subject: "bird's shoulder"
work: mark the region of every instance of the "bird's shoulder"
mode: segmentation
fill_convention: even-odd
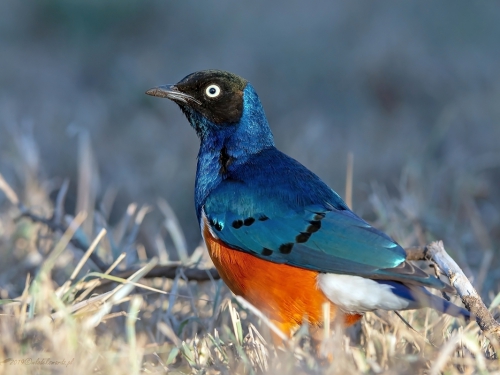
[[[302,211],[305,206],[318,205],[343,210],[348,208],[340,196],[327,185],[315,174],[300,163],[274,147],[270,147],[250,156],[240,163],[236,162],[228,169],[224,177],[208,196],[204,203],[206,212],[236,211],[235,213],[251,215],[256,212],[265,211],[277,214],[285,214],[291,211]]]

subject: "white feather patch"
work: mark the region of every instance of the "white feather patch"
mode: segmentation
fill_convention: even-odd
[[[378,283],[373,280],[357,276],[333,274],[332,273],[322,274],[320,273],[317,277],[318,286],[330,301],[336,305],[345,312],[350,313],[362,313],[378,309],[389,310],[399,310],[413,308],[414,302],[396,295],[391,291],[392,287],[388,285]]]

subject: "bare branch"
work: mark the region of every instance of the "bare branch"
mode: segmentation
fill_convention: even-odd
[[[427,246],[427,251],[429,256],[448,277],[452,286],[455,287],[465,306],[476,318],[478,325],[485,334],[494,336],[497,340],[500,339],[500,325],[493,317],[487,308],[479,295],[458,265],[447,253],[444,248],[442,241],[436,241]]]
[[[178,265],[158,265],[152,268],[147,275],[144,276],[144,278],[151,278],[162,277],[171,279],[175,278],[178,270],[182,268],[183,272],[186,277],[188,281],[208,281],[212,279],[220,279],[220,276],[215,268],[206,269],[192,268],[186,268],[180,264]],[[137,270],[133,268],[122,271],[116,272],[115,275],[123,278],[126,278]]]

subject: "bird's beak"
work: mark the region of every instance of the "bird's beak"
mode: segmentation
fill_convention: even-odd
[[[174,101],[179,102],[188,103],[188,101],[192,101],[198,104],[202,104],[198,100],[191,96],[180,91],[177,86],[170,84],[160,86],[149,89],[145,93],[148,95],[164,98],[167,98]]]

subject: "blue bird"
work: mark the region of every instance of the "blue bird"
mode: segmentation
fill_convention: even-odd
[[[261,103],[252,85],[241,77],[224,71],[208,70],[190,74],[176,84],[155,87],[147,91],[148,95],[171,99],[180,107],[200,139],[195,188],[195,207],[202,234],[213,262],[224,281],[235,294],[242,296],[265,313],[284,332],[291,333],[306,319],[313,325],[319,325],[323,322],[322,305],[328,301],[331,305],[332,318],[339,314],[347,326],[359,320],[365,312],[376,310],[400,310],[428,307],[457,316],[469,317],[468,311],[428,292],[427,287],[449,292],[453,288],[408,262],[403,248],[387,235],[371,226],[351,211],[338,194],[330,188],[316,175],[295,160],[277,149]]]

